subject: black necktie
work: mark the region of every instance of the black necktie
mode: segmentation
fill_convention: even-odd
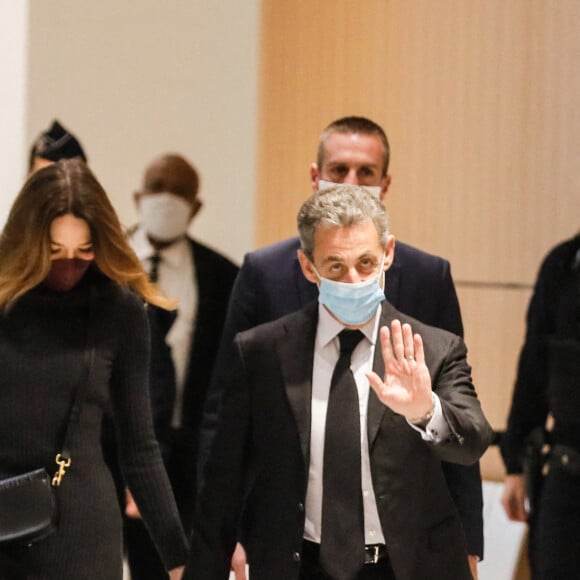
[[[340,354],[332,376],[327,411],[324,450],[322,512],[322,522],[320,556],[320,563],[333,579],[351,579],[364,566],[364,521],[361,482],[361,448],[360,415],[358,393],[353,374],[350,368],[351,353],[364,336],[359,330],[344,330],[339,334]]]
[[[161,258],[159,253],[155,252],[149,259],[151,264],[149,272],[149,278],[152,283],[157,283],[158,279],[158,269]]]

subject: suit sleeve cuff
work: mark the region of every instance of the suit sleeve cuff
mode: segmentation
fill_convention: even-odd
[[[426,441],[437,443],[448,438],[450,434],[450,429],[444,417],[440,400],[438,396],[434,393],[432,393],[434,404],[433,414],[427,424],[423,426],[407,421],[412,428],[421,434],[422,439]]]

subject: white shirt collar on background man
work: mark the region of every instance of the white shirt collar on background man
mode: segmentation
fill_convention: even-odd
[[[161,258],[158,267],[158,285],[168,297],[177,299],[179,303],[176,319],[166,337],[166,342],[171,349],[171,354],[176,374],[176,398],[172,423],[172,427],[179,427],[181,422],[183,393],[193,336],[198,302],[197,282],[194,261],[189,240],[185,237],[158,252]],[[133,248],[146,271],[150,270],[150,258],[155,254],[155,250],[142,227],[138,227],[131,239]]]

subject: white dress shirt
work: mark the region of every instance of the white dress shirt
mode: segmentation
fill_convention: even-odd
[[[198,299],[196,275],[193,258],[189,241],[184,237],[167,247],[159,251],[160,259],[158,267],[158,278],[157,285],[168,297],[177,299],[179,304],[176,319],[166,337],[166,342],[170,348],[176,375],[176,397],[172,419],[172,427],[177,428],[181,426],[184,385],[188,368],[189,356],[194,330]],[[150,258],[154,255],[155,250],[149,241],[143,228],[139,227],[134,233],[131,240],[133,248],[146,271],[150,271],[151,265]]]
[[[326,413],[332,375],[340,353],[338,335],[345,327],[331,316],[323,305],[319,305],[319,317],[315,345],[312,386],[310,454],[310,460],[305,507],[305,518],[304,539],[320,544],[322,521],[323,465]],[[367,431],[367,413],[370,385],[365,373],[371,372],[381,310],[379,306],[376,316],[360,329],[365,338],[354,349],[351,359],[351,367],[357,387],[359,401],[361,436],[361,478],[364,518],[365,544],[376,544],[385,543],[380,523],[372,482]],[[424,429],[408,423],[410,427],[418,431],[424,440],[439,441],[449,434],[449,429],[443,415],[439,398],[434,394],[435,410],[433,416]]]

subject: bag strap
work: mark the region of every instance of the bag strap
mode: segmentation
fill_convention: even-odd
[[[67,425],[63,443],[60,453],[57,453],[55,461],[59,467],[52,480],[52,486],[59,487],[67,469],[72,464],[71,449],[72,439],[78,425],[84,398],[90,379],[94,365],[95,355],[96,349],[94,337],[95,331],[95,316],[97,297],[96,289],[91,285],[89,290],[88,311],[86,339],[84,351],[84,359],[85,363],[83,372],[77,386]]]

